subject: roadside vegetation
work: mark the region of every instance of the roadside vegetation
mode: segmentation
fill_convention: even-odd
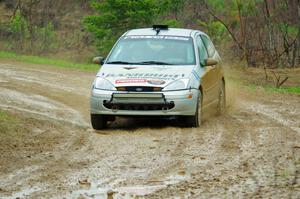
[[[199,29],[209,34],[216,45],[223,59],[228,60],[233,60],[239,64],[241,68],[256,68],[260,74],[266,74],[264,81],[254,82],[259,86],[272,86],[281,91],[281,88],[290,87],[289,91],[293,92],[298,89],[300,83],[289,84],[293,76],[280,76],[275,69],[296,68],[300,67],[300,2],[296,0],[170,0],[146,0],[142,1],[128,0],[84,0],[80,1],[66,0],[51,0],[47,1],[35,0],[0,0],[0,28],[0,58],[9,58],[30,63],[52,65],[67,68],[76,68],[82,70],[95,71],[99,67],[89,64],[92,57],[98,55],[105,57],[119,36],[129,29],[136,28],[150,27],[154,24],[166,24],[172,27]],[[49,59],[44,57],[56,58]]]
[[[287,93],[300,94],[300,87],[284,87],[280,88],[272,87],[266,87],[265,90],[271,92]]]
[[[85,61],[90,59],[92,55],[99,54],[105,56],[117,38],[127,30],[133,28],[151,27],[152,24],[167,24],[173,27],[193,28],[202,30],[208,33],[214,42],[226,57],[234,57],[243,61],[244,65],[251,67],[279,68],[286,67],[296,67],[300,65],[300,3],[296,0],[199,0],[147,0],[143,1],[127,0],[85,0],[81,1],[59,0],[42,1],[38,0],[0,0],[0,12],[5,14],[0,15],[0,49],[21,53],[39,55],[58,55],[63,54],[67,57],[72,57],[65,52],[70,52],[80,59]]]
[[[248,91],[253,91],[262,90],[266,92],[277,93],[287,94],[287,93],[291,94],[295,94],[300,95],[300,68],[294,69],[272,69],[269,73],[265,74],[262,69],[256,68],[243,68],[238,64],[232,65],[228,64],[224,64],[226,65],[225,75],[230,86],[235,86],[244,88],[250,90]],[[276,86],[277,84],[277,80],[273,73],[275,73],[277,77],[284,80],[287,77],[289,77],[285,84],[280,86]]]
[[[75,69],[87,71],[96,71],[100,68],[98,67],[100,66],[93,64],[86,63],[88,64],[80,63],[76,63],[71,61],[65,60],[56,59],[38,56],[30,55],[21,55],[11,52],[0,51],[0,58],[8,59],[12,60],[17,61],[28,63],[44,65],[49,65],[64,68]]]
[[[267,86],[254,84],[248,83],[249,84],[245,84],[248,89],[251,90],[255,91],[261,88],[265,89],[264,90],[264,91],[269,92],[282,93],[299,94],[300,94],[300,87],[291,86],[287,86],[279,88],[277,88],[273,86]]]

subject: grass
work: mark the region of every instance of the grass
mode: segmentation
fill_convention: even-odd
[[[250,84],[246,86],[248,87],[248,88],[253,91],[257,89],[257,85],[253,84]]]
[[[4,58],[22,62],[31,63],[33,64],[48,65],[64,68],[72,69],[76,69],[86,71],[96,71],[99,69],[99,65],[93,64],[74,63],[74,62],[64,60],[54,59],[44,57],[27,55],[20,55],[15,53],[3,51],[0,51],[0,58]]]
[[[248,84],[246,85],[249,90],[254,91],[258,88],[260,87],[262,88],[267,92],[286,93],[297,94],[300,94],[300,87],[293,87],[293,86],[277,88],[273,86],[261,86],[254,84]]]
[[[280,88],[270,87],[265,87],[265,90],[269,92],[273,92],[286,93],[300,94],[300,87],[284,87]]]

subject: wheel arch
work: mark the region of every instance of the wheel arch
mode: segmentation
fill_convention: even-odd
[[[200,83],[199,89],[201,93],[201,103],[203,103],[203,94],[204,96],[202,85]]]

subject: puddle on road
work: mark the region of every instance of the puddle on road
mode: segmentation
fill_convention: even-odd
[[[73,192],[65,198],[72,198],[76,199],[82,197],[87,198],[108,199],[132,199],[136,196],[144,196],[155,192],[156,191],[167,187],[167,185],[158,185],[148,186],[138,185],[140,186],[124,187],[120,187],[115,189],[105,188],[92,187],[88,189],[81,189]]]
[[[32,188],[27,188],[15,193],[10,196],[6,196],[2,195],[1,194],[0,192],[0,198],[3,199],[12,199],[21,198],[19,199],[23,198],[28,197],[32,194],[41,190],[41,188],[37,187],[30,187]]]
[[[78,190],[74,191],[67,196],[65,197],[68,198],[72,198],[76,199],[82,197],[86,198],[109,199],[132,199],[136,197],[137,196],[142,197],[153,193],[159,190],[164,189],[171,185],[177,184],[181,182],[186,181],[190,179],[190,175],[171,175],[163,180],[159,180],[155,181],[157,185],[144,185],[126,186],[122,186],[120,187],[108,185],[107,186],[106,188],[102,188],[98,185],[102,183],[95,183],[91,182],[86,186],[81,186],[82,188]],[[112,183],[110,184],[114,184],[116,183]]]

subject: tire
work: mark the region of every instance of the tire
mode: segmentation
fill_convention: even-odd
[[[105,128],[106,127],[107,121],[104,115],[96,114],[91,114],[91,122],[93,129],[97,130],[101,130]]]
[[[225,113],[226,109],[226,99],[225,84],[223,80],[222,79],[221,86],[219,96],[217,108],[217,111],[218,115],[221,115]]]
[[[199,90],[199,95],[197,103],[195,115],[191,116],[185,116],[184,119],[185,121],[183,122],[187,125],[185,126],[192,127],[199,127],[201,125],[202,117],[202,96],[200,91]]]

